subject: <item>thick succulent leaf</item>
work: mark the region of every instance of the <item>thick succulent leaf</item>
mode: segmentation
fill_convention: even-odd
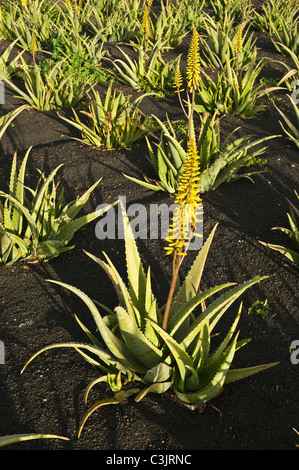
[[[259,242],[267,247],[279,252],[296,264],[299,264],[299,253],[293,250],[283,246],[267,243],[261,241]]]
[[[70,221],[66,223],[60,228],[57,231],[55,238],[66,244],[71,240],[76,232],[81,228],[87,224],[91,222],[102,215],[103,213],[107,211],[108,206],[88,214]]]
[[[116,312],[122,337],[128,348],[139,361],[146,367],[150,369],[158,364],[162,361],[163,355],[162,351],[151,343],[132,318],[124,308],[120,307],[116,307]]]
[[[182,285],[173,299],[172,305],[170,309],[170,321],[175,312],[183,305],[197,294],[200,286],[201,278],[205,263],[209,250],[211,244],[218,224],[216,224],[197,256]]]
[[[139,392],[135,398],[135,401],[138,402],[142,400],[148,393],[154,393],[161,394],[165,392],[172,386],[172,381],[167,381],[169,382],[155,383],[153,384]]]
[[[146,373],[142,380],[145,384],[150,384],[154,383],[167,381],[171,377],[173,368],[170,366],[164,363],[160,363],[156,366],[155,366]]]
[[[245,368],[234,369],[230,369],[227,374],[225,381],[225,383],[229,383],[237,381],[255,374],[265,370],[274,366],[278,365],[280,361],[272,363],[259,365]]]
[[[126,260],[130,295],[134,305],[141,313],[144,312],[145,304],[145,299],[147,283],[147,280],[138,251],[132,230],[130,224],[129,219],[125,211],[122,201],[120,201],[120,208],[122,216],[124,231],[125,242]],[[151,293],[152,298],[153,300],[153,296]]]
[[[236,342],[236,338],[227,349],[226,353],[222,355],[222,361],[218,365],[218,369],[211,381],[204,387],[199,389],[192,392],[185,392],[179,389],[174,386],[174,390],[178,397],[185,402],[189,404],[203,403],[209,401],[216,396],[221,392],[225,381],[226,375],[230,367],[233,358],[235,353]]]
[[[207,362],[208,363],[213,361],[222,354],[228,345],[234,334],[239,321],[242,310],[243,303],[241,302],[239,309],[234,322],[233,323],[228,333],[224,339],[213,354],[212,354]]]
[[[104,271],[105,271],[113,285],[117,295],[119,302],[121,306],[125,307],[125,303],[121,288],[118,280],[120,277],[119,275],[117,276],[114,274],[116,270],[99,258],[95,256],[90,253],[83,250],[86,255],[88,256],[98,264],[99,264]],[[129,295],[128,291],[126,295]],[[106,256],[105,252],[104,255]]]
[[[207,290],[203,292],[196,295],[188,301],[181,307],[178,309],[169,322],[167,326],[167,330],[170,335],[174,336],[176,332],[187,317],[191,315],[195,308],[203,301],[214,294],[221,290],[234,285],[234,283],[226,283]]]
[[[153,322],[151,322],[152,325],[157,331],[169,349],[177,365],[181,378],[182,383],[184,383],[186,379],[195,369],[192,359],[188,354],[183,346],[175,341],[175,339],[171,336],[163,329],[158,325]]]
[[[122,401],[130,396],[139,392],[141,390],[138,388],[134,388],[126,391],[123,391],[116,394],[112,398],[108,398],[98,401],[91,406],[88,410],[83,417],[81,422],[80,423],[78,433],[78,437],[79,439],[86,421],[93,412],[99,408],[106,405],[117,404],[121,403]]]
[[[205,311],[196,318],[189,329],[188,333],[183,341],[184,346],[186,350],[195,338],[204,324],[208,322],[212,319],[214,325],[216,324],[227,308],[230,305],[246,290],[258,282],[262,280],[267,278],[267,276],[263,276],[259,277],[257,276],[250,280],[231,289],[212,302],[213,303],[209,304]]]
[[[29,239],[32,233],[35,237],[37,233],[37,228],[36,223],[34,219],[28,209],[15,198],[8,194],[2,191],[0,191],[0,196],[5,198],[5,199],[9,200],[15,204],[20,210],[28,222],[28,226],[29,238],[28,236]],[[5,225],[7,224],[4,221]]]
[[[75,201],[72,202],[66,206],[63,210],[60,215],[61,217],[65,216],[70,219],[72,220],[76,217],[78,213],[88,200],[90,196],[93,191],[98,185],[102,178],[100,178],[82,195]]]
[[[132,355],[126,344],[113,334],[109,329],[105,323],[98,310],[96,306],[88,296],[78,289],[74,287],[64,283],[57,281],[49,280],[49,282],[60,285],[68,289],[72,292],[76,294],[86,305],[89,309],[92,315],[101,335],[104,342],[113,355],[127,367],[138,373],[145,373],[146,371],[139,361]]]
[[[121,361],[119,361],[112,355],[108,352],[96,346],[83,343],[78,343],[71,342],[65,343],[53,344],[45,347],[36,352],[26,363],[21,372],[23,372],[32,361],[39,355],[51,349],[58,348],[72,348],[79,351],[84,350],[88,351],[96,356],[106,364],[116,369],[121,371],[124,375],[128,375],[129,377],[133,375],[132,369],[126,367]]]

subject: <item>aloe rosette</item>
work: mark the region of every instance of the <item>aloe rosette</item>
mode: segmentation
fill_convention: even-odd
[[[160,308],[152,291],[150,269],[146,273],[143,267],[128,219],[122,206],[124,221],[125,246],[128,280],[127,286],[106,253],[104,261],[89,253],[86,254],[103,268],[114,285],[120,303],[113,312],[98,302],[93,300],[77,288],[58,281],[49,280],[66,288],[75,294],[86,304],[92,315],[101,337],[99,340],[76,316],[78,322],[91,342],[87,343],[71,343],[53,344],[40,350],[29,359],[23,370],[38,354],[53,348],[72,347],[93,365],[98,367],[104,374],[89,384],[85,392],[86,402],[92,386],[105,381],[115,395],[96,401],[86,412],[79,427],[79,437],[87,419],[95,410],[104,405],[119,403],[133,394],[138,402],[148,393],[161,394],[171,389],[186,404],[205,403],[219,394],[225,384],[246,377],[275,365],[276,363],[260,365],[247,368],[229,370],[236,351],[250,340],[239,341],[236,330],[242,307],[241,303],[237,316],[225,338],[215,351],[210,352],[212,332],[220,319],[231,305],[242,295],[244,291],[266,277],[256,277],[240,285],[226,283],[199,293],[199,288],[206,259],[217,225],[212,231],[195,260],[187,275],[173,297],[167,328],[162,328],[163,313],[165,306]],[[195,314],[195,309],[214,294],[226,288],[231,288],[214,300],[200,314]],[[102,309],[106,315],[101,316]]]

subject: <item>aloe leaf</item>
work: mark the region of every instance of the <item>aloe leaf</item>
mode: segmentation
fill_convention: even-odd
[[[82,195],[75,201],[74,201],[65,207],[61,213],[60,216],[64,216],[65,215],[70,219],[74,219],[78,213],[88,200],[90,196],[93,191],[98,185],[102,178],[100,178]]]
[[[127,311],[121,307],[116,307],[115,311],[117,315],[122,338],[123,338],[128,348],[139,361],[146,367],[150,369],[160,363],[162,359],[163,355],[162,351],[151,343],[145,335],[139,328]]]
[[[80,423],[78,431],[78,439],[80,438],[82,431],[86,421],[92,413],[98,409],[99,408],[106,405],[118,404],[122,402],[122,401],[130,396],[139,392],[141,390],[138,388],[134,388],[126,391],[123,391],[119,393],[114,395],[114,397],[110,398],[106,398],[95,403],[90,407],[83,417]]]
[[[108,206],[103,208],[102,208],[93,212],[65,223],[62,227],[57,230],[56,239],[61,241],[62,243],[66,244],[72,239],[74,235],[78,230],[102,215],[102,214],[108,210]]]
[[[185,392],[180,390],[174,386],[174,390],[178,397],[187,403],[192,404],[199,403],[203,403],[209,401],[216,396],[221,392],[225,381],[226,375],[228,371],[235,353],[236,339],[234,341],[227,350],[225,354],[223,354],[221,363],[218,364],[218,369],[212,380],[204,387],[196,391],[189,392]]]
[[[178,309],[172,318],[169,322],[167,328],[168,333],[172,336],[174,336],[176,332],[184,321],[194,310],[199,304],[210,296],[223,289],[231,286],[236,284],[233,283],[226,283],[209,289],[203,292],[196,295]]]
[[[108,352],[96,346],[83,343],[78,343],[70,342],[67,343],[52,344],[41,349],[31,356],[22,369],[21,373],[23,373],[29,364],[39,355],[51,349],[58,348],[72,348],[76,350],[86,350],[93,354],[97,356],[106,364],[115,368],[120,371],[125,375],[132,376],[132,368],[127,368],[122,362],[118,360]]]
[[[262,276],[260,277],[256,276],[249,281],[237,286],[229,291],[225,293],[215,300],[208,306],[204,312],[197,317],[192,324],[187,335],[185,337],[183,342],[185,349],[190,345],[197,335],[204,324],[213,319],[214,323],[215,324],[223,314],[228,306],[232,304],[240,295],[250,287],[262,280],[267,278],[267,276]]]
[[[96,306],[88,296],[78,289],[70,285],[57,281],[52,280],[48,280],[48,281],[62,286],[68,289],[79,297],[86,305],[89,309],[92,315],[101,335],[104,342],[113,355],[127,367],[139,373],[144,373],[145,369],[139,362],[131,353],[123,341],[116,337],[109,329],[105,323],[98,310]]]
[[[148,393],[154,393],[161,394],[165,392],[172,386],[172,382],[170,381],[168,382],[155,383],[144,389],[140,392],[139,392],[135,398],[135,401],[138,402],[142,400]]]
[[[259,365],[245,368],[234,369],[230,369],[227,373],[225,380],[225,383],[231,383],[237,381],[255,374],[268,369],[279,364],[281,362],[278,362],[280,361],[272,363]]]
[[[283,246],[267,243],[260,241],[259,242],[267,247],[279,252],[296,264],[299,264],[299,253],[293,250]]]
[[[144,312],[146,288],[147,284],[147,280],[139,254],[129,220],[122,202],[121,200],[120,205],[124,229],[125,243],[126,261],[130,295],[134,305],[142,312]],[[153,294],[151,294],[152,299],[153,301]]]
[[[208,253],[216,230],[218,224],[216,224],[200,251],[196,258],[183,283],[173,300],[172,305],[170,309],[170,321],[174,314],[179,308],[196,295],[200,286],[201,279],[205,264]]]
[[[37,226],[35,221],[31,214],[29,212],[27,208],[16,199],[9,194],[5,193],[2,191],[0,191],[0,196],[1,196],[13,202],[21,211],[27,220],[32,234],[35,236],[37,235]]]
[[[160,362],[160,363],[149,370],[147,372],[142,379],[143,383],[148,384],[163,382],[164,382],[171,378],[173,368],[167,364],[163,362]]]
[[[121,279],[119,275],[115,275],[116,268],[112,269],[111,265],[110,265],[106,263],[102,260],[87,252],[83,250],[86,255],[88,256],[98,264],[99,264],[106,273],[110,279],[113,285],[117,295],[119,302],[121,306],[125,306],[126,304],[124,298],[123,291],[120,286],[119,279]],[[129,295],[128,293],[125,294]],[[105,253],[104,254],[106,257]]]
[[[2,436],[0,438],[0,447],[15,443],[20,442],[37,439],[49,439],[53,438],[54,439],[69,440],[69,438],[61,436],[49,434],[14,434],[16,435],[12,435]]]
[[[194,365],[192,360],[186,351],[183,345],[176,342],[173,337],[168,334],[165,330],[155,323],[149,320],[153,327],[157,331],[168,347],[176,362],[178,367],[182,382],[184,383],[186,378],[188,374],[188,369],[185,367],[189,366],[190,370],[194,369]]]

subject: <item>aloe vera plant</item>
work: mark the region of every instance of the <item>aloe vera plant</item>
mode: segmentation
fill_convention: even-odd
[[[249,152],[254,147],[278,136],[266,136],[252,141],[252,135],[234,138],[234,134],[238,131],[238,127],[221,142],[220,137],[220,121],[215,112],[212,116],[205,114],[200,117],[201,125],[198,132],[197,145],[199,154],[201,171],[198,177],[200,193],[214,190],[224,183],[229,182],[241,177],[251,179],[252,172],[248,171],[241,175],[239,172],[241,168],[252,166],[265,151],[267,147],[260,147],[255,151]],[[151,163],[157,175],[157,180],[146,177],[142,180],[126,174],[125,176],[136,183],[154,191],[162,191],[174,194],[176,190],[181,170],[186,159],[188,134],[184,134],[181,139],[177,135],[170,121],[166,124],[154,117],[161,129],[160,137],[155,152],[151,141],[146,136],[149,154],[148,159]]]
[[[128,148],[137,143],[150,131],[151,127],[149,118],[145,117],[138,107],[144,95],[132,101],[130,96],[126,96],[121,92],[112,91],[112,82],[108,88],[104,99],[101,99],[99,92],[93,90],[93,96],[89,95],[89,111],[80,111],[87,116],[88,120],[86,123],[81,120],[73,108],[74,119],[69,119],[59,116],[64,120],[81,131],[82,139],[77,139],[88,145],[99,147],[103,146],[108,149],[115,148]]]
[[[152,290],[150,269],[145,273],[128,219],[122,206],[125,237],[125,247],[128,278],[128,286],[122,279],[117,269],[105,253],[105,261],[89,253],[85,253],[103,268],[112,282],[118,296],[119,304],[113,312],[97,301],[94,301],[76,287],[57,281],[49,281],[68,289],[79,297],[89,309],[101,338],[97,338],[78,318],[76,319],[91,343],[64,343],[47,346],[32,356],[24,366],[23,371],[33,359],[46,350],[57,348],[74,348],[87,361],[101,370],[105,374],[88,384],[85,393],[86,403],[91,389],[97,384],[105,381],[115,395],[100,400],[93,404],[83,417],[79,427],[79,436],[88,417],[101,406],[119,403],[133,394],[137,402],[150,392],[159,394],[172,390],[185,404],[192,405],[207,402],[219,394],[225,384],[244,378],[275,365],[274,363],[238,369],[230,369],[235,352],[250,340],[238,340],[237,326],[242,308],[242,303],[231,328],[221,344],[212,353],[211,346],[211,334],[220,319],[231,305],[249,288],[266,277],[256,277],[240,285],[226,283],[199,293],[199,288],[205,263],[216,228],[215,226],[182,284],[178,287],[172,300],[166,330],[163,326],[166,304],[160,308]],[[226,288],[231,288],[208,305],[204,310],[195,315],[195,311],[206,299]]]
[[[299,212],[299,208],[289,201],[288,200],[289,212],[288,211],[287,216],[289,223],[289,228],[281,227],[273,227],[273,230],[278,230],[287,235],[291,241],[295,249],[285,246],[277,245],[260,241],[260,243],[272,249],[281,253],[287,258],[297,265],[299,265],[299,230],[298,226]],[[299,194],[295,191],[296,198],[299,202]]]
[[[80,78],[77,72],[69,73],[64,69],[63,64],[66,59],[61,60],[45,71],[39,64],[35,63],[31,67],[21,58],[22,63],[21,68],[26,91],[24,91],[0,73],[0,78],[19,94],[18,97],[29,104],[33,108],[43,111],[48,111],[52,109],[62,109],[60,108],[75,106],[85,96],[86,87],[91,86],[87,83],[81,83]]]
[[[63,207],[63,189],[56,201],[57,187],[54,182],[54,178],[61,165],[54,169],[48,177],[42,173],[35,189],[26,188],[24,180],[27,161],[31,148],[26,153],[18,172],[17,169],[17,154],[15,153],[13,158],[9,186],[9,192],[0,191],[0,263],[10,266],[20,259],[24,259],[28,262],[36,262],[42,260],[49,260],[66,251],[70,250],[74,247],[68,245],[75,233],[81,228],[101,215],[105,210],[101,209],[80,217],[76,217],[79,212],[87,201],[91,193],[99,183],[100,179],[86,191],[82,196]],[[26,196],[25,189],[31,194],[31,199]]]

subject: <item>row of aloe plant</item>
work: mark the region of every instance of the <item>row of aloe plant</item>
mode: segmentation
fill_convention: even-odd
[[[183,281],[180,280],[180,270],[188,252],[188,248],[193,236],[200,236],[196,231],[196,225],[202,215],[202,201],[199,194],[199,184],[200,162],[196,144],[192,115],[194,111],[194,93],[199,85],[198,64],[193,42],[190,47],[187,75],[188,89],[191,94],[188,149],[175,194],[176,206],[166,242],[166,255],[172,257],[172,276],[166,303],[160,306],[152,288],[150,267],[145,271],[128,218],[121,201],[124,232],[126,263],[128,279],[126,283],[107,254],[101,259],[90,253],[85,253],[104,270],[112,282],[118,297],[119,304],[113,311],[97,300],[93,300],[78,288],[59,281],[49,281],[70,290],[86,304],[93,318],[99,338],[88,330],[80,318],[75,317],[90,343],[64,343],[48,345],[31,357],[24,367],[23,372],[36,357],[45,351],[57,348],[73,348],[88,362],[98,367],[102,374],[86,386],[85,397],[86,403],[93,386],[106,381],[114,395],[99,400],[90,406],[81,420],[78,431],[79,438],[89,416],[101,406],[120,403],[129,396],[135,396],[135,401],[139,402],[149,393],[162,394],[170,390],[184,403],[193,408],[204,404],[217,396],[226,384],[239,380],[274,366],[278,362],[242,368],[230,368],[236,352],[247,343],[250,339],[239,340],[238,324],[242,310],[241,301],[236,316],[222,342],[215,347],[213,343],[213,332],[219,321],[231,306],[247,289],[266,278],[262,276],[255,277],[243,284],[227,283],[201,291],[202,276],[209,251],[217,226],[211,232]],[[227,290],[214,300],[210,298],[222,290]]]

